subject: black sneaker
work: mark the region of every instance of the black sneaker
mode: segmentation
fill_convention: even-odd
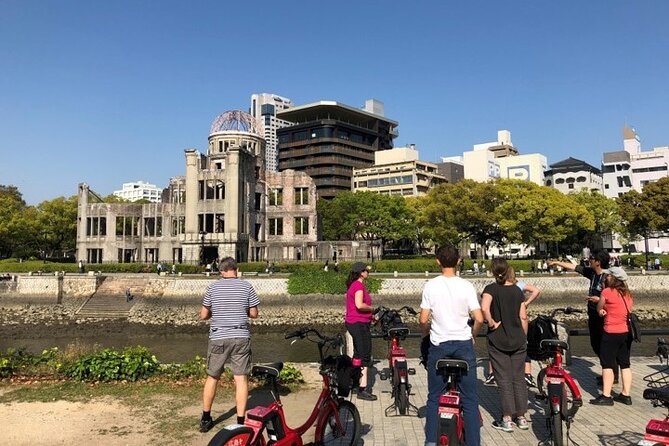
[[[604,406],[612,406],[614,405],[614,401],[612,397],[607,397],[603,395],[599,395],[597,398],[590,400],[590,404]]]
[[[627,405],[632,405],[632,401],[631,396],[627,395],[627,396],[622,394],[618,394],[613,397],[613,401],[618,402]]]
[[[375,401],[377,400],[377,396],[367,391],[368,390],[364,390],[362,391],[358,391],[357,394],[357,398],[362,400],[369,401]]]
[[[200,429],[199,427],[200,432],[205,433],[212,429],[214,425],[213,419],[211,418],[207,418],[209,419],[201,419],[200,424]]]

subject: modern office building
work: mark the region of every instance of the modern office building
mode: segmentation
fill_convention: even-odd
[[[669,175],[669,146],[657,147],[649,151],[642,151],[640,139],[635,130],[626,126],[623,130],[623,150],[604,153],[602,164],[604,191],[606,196],[615,198],[632,189],[641,192],[645,185]]]
[[[462,161],[462,157],[442,157],[441,162],[436,164],[438,173],[445,178],[448,183],[455,183],[464,179],[464,166]]]
[[[545,172],[545,185],[555,188],[566,194],[572,192],[578,192],[584,190],[591,191],[602,192],[603,179],[601,170],[581,160],[570,157],[550,165],[550,169]]]
[[[277,113],[277,118],[291,122],[290,126],[277,129],[279,158],[279,171],[290,169],[305,172],[314,179],[319,198],[332,199],[339,191],[351,190],[351,181],[354,168],[362,168],[371,167],[374,162],[374,151],[392,149],[398,123],[385,117],[382,103],[375,100],[367,100],[364,109],[359,109],[334,101],[323,101],[290,108]]]
[[[498,164],[500,168],[500,177],[504,178],[529,181],[539,185],[544,185],[544,174],[548,165],[546,157],[541,154],[535,153],[533,154],[527,154],[499,157],[495,160]]]
[[[123,183],[121,190],[114,191],[113,195],[132,202],[142,200],[146,200],[153,203],[157,203],[161,201],[162,189],[153,184],[142,181],[135,181],[137,182]]]
[[[447,182],[445,178],[437,172],[437,165],[419,160],[419,154],[414,145],[374,152],[375,161],[372,167],[361,169],[353,169],[353,191],[371,191],[391,195],[416,196],[424,195],[433,187],[441,183]]]
[[[277,118],[277,113],[293,106],[292,102],[290,99],[269,93],[260,93],[251,95],[251,103],[250,112],[253,117],[260,120],[260,125],[262,129],[266,144],[265,154],[266,166],[268,172],[274,172],[278,170],[277,129],[290,125],[288,121]]]
[[[544,172],[547,167],[547,158],[541,154],[530,154],[520,155],[517,149],[511,143],[511,132],[507,130],[499,130],[497,141],[478,144],[473,145],[472,150],[463,152],[462,156],[448,157],[442,157],[442,163],[462,164],[464,177],[475,181],[484,182],[500,178],[507,178],[531,181],[539,185],[544,185]]]

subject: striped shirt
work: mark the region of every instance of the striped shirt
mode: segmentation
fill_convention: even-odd
[[[248,322],[248,309],[259,305],[259,299],[254,289],[249,282],[236,278],[225,278],[217,281],[208,287],[203,298],[202,305],[210,309],[211,313],[209,340],[250,337],[250,332]]]

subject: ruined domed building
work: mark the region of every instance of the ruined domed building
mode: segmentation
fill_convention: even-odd
[[[316,259],[320,257],[317,246],[315,185],[305,173],[289,171],[271,174],[268,184],[265,166],[265,141],[257,119],[245,112],[235,110],[220,114],[212,124],[206,154],[193,149],[185,149],[186,176],[172,178],[159,203],[105,203],[85,184],[79,184],[77,257],[89,263],[116,262],[154,262],[204,264],[229,256],[241,261]],[[272,206],[271,232],[268,224],[267,207]],[[277,193],[283,194],[289,200],[277,202]]]

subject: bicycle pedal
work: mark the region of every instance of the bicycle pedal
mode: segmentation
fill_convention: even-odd
[[[409,368],[407,369],[408,375],[415,375],[416,373],[416,372],[415,368]]]

